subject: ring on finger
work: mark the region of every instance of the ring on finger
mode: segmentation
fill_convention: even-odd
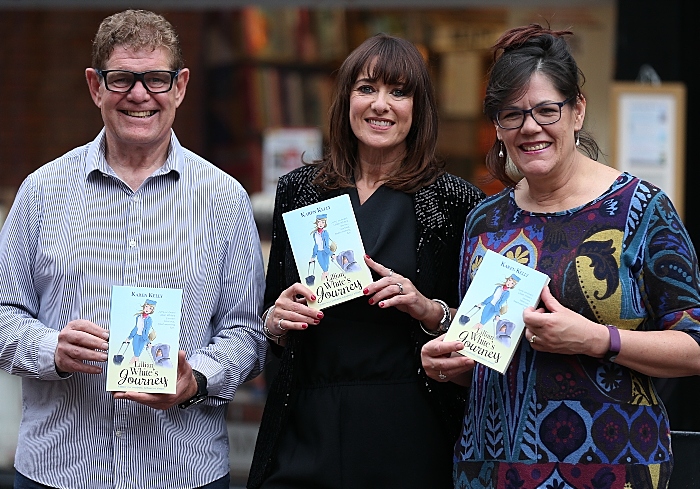
[[[529,340],[530,343],[533,344],[536,342],[537,337],[536,335],[532,335],[530,339]]]
[[[444,380],[448,377],[446,375],[441,372],[441,371],[440,369],[438,376],[441,380]]]
[[[404,290],[402,284],[397,282],[397,283],[394,284],[399,287],[399,294],[403,294],[404,292]]]
[[[392,276],[394,272],[393,270],[389,268],[388,271],[389,271],[388,276],[389,277],[391,277]]]
[[[283,327],[282,324],[283,319],[281,318],[278,322],[278,328],[282,331],[286,331],[286,328]]]

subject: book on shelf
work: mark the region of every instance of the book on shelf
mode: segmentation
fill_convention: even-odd
[[[445,336],[443,341],[461,341],[465,347],[460,353],[501,373],[506,371],[521,340],[524,330],[523,311],[528,307],[538,305],[543,288],[549,283],[549,277],[543,273],[488,249],[477,269],[466,293]]]
[[[338,7],[330,7],[326,8],[318,8],[314,9],[316,32],[318,59],[321,61],[332,61],[341,60],[349,53],[348,42],[346,36],[346,22],[345,9]]]
[[[182,299],[182,289],[118,286],[113,286],[110,309],[109,343],[106,390],[172,394],[176,393],[177,370]]]
[[[336,197],[284,213],[283,219],[301,281],[316,295],[316,301],[308,301],[308,306],[315,309],[323,309],[363,295],[363,289],[373,281],[370,270],[364,261],[365,250],[348,194]]]

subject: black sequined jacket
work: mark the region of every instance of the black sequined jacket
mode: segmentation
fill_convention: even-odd
[[[467,213],[485,196],[480,190],[461,178],[444,173],[432,184],[417,191],[413,196],[418,228],[416,248],[418,264],[416,286],[425,297],[440,298],[455,309],[459,305],[458,289],[460,245]],[[300,280],[282,219],[282,213],[337,195],[342,192],[323,193],[311,183],[317,170],[316,166],[304,166],[280,178],[277,189],[273,222],[273,235],[266,280],[265,307],[271,306],[282,291]],[[285,424],[288,404],[295,382],[295,347],[303,338],[303,332],[297,335],[293,332],[288,335],[284,350],[271,343],[272,351],[281,356],[279,371],[271,385],[256,445],[247,488],[257,489],[268,475],[273,467],[279,436]],[[416,370],[456,440],[461,425],[466,397],[466,390],[450,383],[438,383],[428,378],[420,365],[420,347],[432,337],[422,332],[417,321],[412,333],[416,343],[415,357]]]

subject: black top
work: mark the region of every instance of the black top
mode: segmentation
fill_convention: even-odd
[[[290,333],[282,355],[279,372],[270,389],[247,487],[256,489],[267,479],[266,487],[451,487],[451,449],[462,417],[465,392],[452,385],[434,383],[420,368],[419,347],[431,338],[421,332],[417,322],[394,308],[383,309],[369,305],[364,297],[327,309],[320,325],[301,332]],[[464,180],[445,174],[435,183],[412,195],[381,188],[359,208],[355,191],[349,191],[356,207],[358,222],[368,255],[411,279],[425,296],[442,299],[457,307],[458,251],[466,214],[484,195]],[[273,240],[267,277],[266,306],[272,304],[282,290],[299,280],[280,214],[338,194],[321,192],[310,183],[316,168],[305,166],[279,179],[273,223]]]
[[[299,387],[291,399],[289,419],[282,432],[276,467],[263,484],[262,488],[359,488],[371,487],[434,488],[451,488],[451,441],[439,419],[439,414],[422,388],[413,361],[415,345],[412,335],[413,322],[409,315],[392,307],[384,309],[368,303],[368,297],[362,297],[324,310],[325,316],[318,326],[311,326],[305,333],[304,344],[297,351],[299,370]],[[416,222],[411,196],[381,186],[361,207],[355,189],[350,194],[366,253],[402,275],[415,278],[416,262],[415,242]],[[403,439],[411,443],[396,442]]]

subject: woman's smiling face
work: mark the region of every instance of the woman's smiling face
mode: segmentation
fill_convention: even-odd
[[[521,173],[527,177],[547,174],[561,165],[572,163],[578,152],[575,145],[575,133],[581,130],[585,114],[585,99],[580,98],[573,102],[564,105],[561,110],[561,119],[555,123],[541,126],[532,118],[531,114],[527,114],[522,127],[518,129],[504,129],[496,126],[497,135],[506,147],[508,156]],[[545,75],[536,72],[531,78],[528,88],[521,98],[503,108],[510,108],[526,110],[547,103],[563,102],[565,98]]]
[[[401,85],[388,85],[380,80],[370,80],[367,69],[362,71],[351,90],[349,115],[351,128],[358,140],[358,148],[361,154],[364,151],[382,150],[386,157],[392,154],[401,155],[404,151],[406,138],[411,128],[413,107],[413,96],[406,95]]]

